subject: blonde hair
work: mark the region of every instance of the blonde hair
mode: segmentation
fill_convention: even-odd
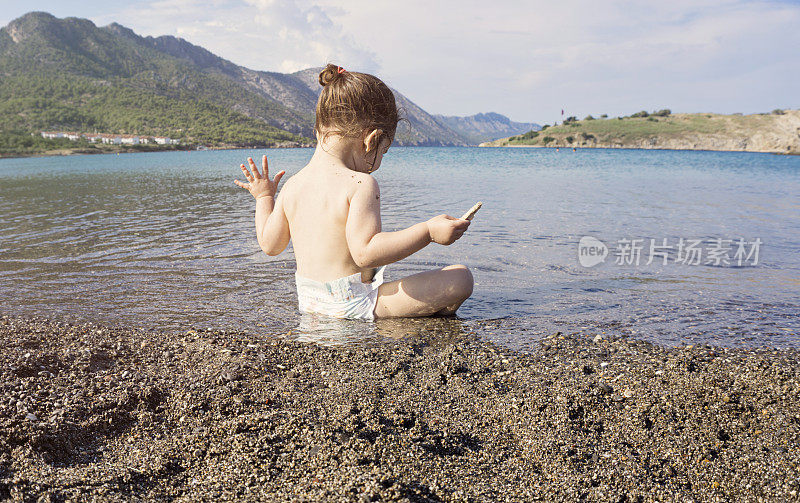
[[[393,92],[378,78],[369,74],[348,71],[329,63],[319,75],[319,81],[323,88],[317,103],[315,129],[320,134],[336,134],[345,137],[358,137],[374,130],[380,130],[379,143],[381,138],[386,137],[390,143],[393,141],[400,118]]]

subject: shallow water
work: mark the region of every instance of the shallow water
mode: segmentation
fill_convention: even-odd
[[[800,260],[800,157],[740,153],[613,150],[577,150],[443,148],[392,148],[376,176],[381,185],[384,230],[398,229],[443,212],[458,216],[480,199],[484,203],[466,236],[450,247],[433,245],[387,269],[387,281],[450,263],[463,263],[472,268],[476,282],[474,296],[462,306],[460,325],[518,349],[553,331],[620,332],[659,343],[704,342],[727,345],[800,346]],[[338,341],[400,336],[407,331],[440,330],[442,323],[373,323],[331,321],[297,314],[291,248],[276,258],[261,253],[254,237],[252,196],[232,184],[240,162],[263,151],[234,150],[16,159],[0,160],[0,296],[3,313],[92,319],[178,330],[188,326],[243,329]],[[311,149],[268,150],[272,169],[296,173],[310,157]],[[610,249],[604,262],[591,268],[580,265],[577,246],[582,236],[596,237]],[[700,239],[700,264],[676,263],[679,239]],[[618,256],[624,239],[643,239],[639,265]],[[674,247],[648,264],[650,241]],[[716,247],[728,263],[708,263],[715,239],[732,240]],[[740,237],[748,254],[759,238],[758,258],[735,255]]]

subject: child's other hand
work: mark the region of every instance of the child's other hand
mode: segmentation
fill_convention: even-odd
[[[443,214],[432,218],[427,221],[429,232],[432,241],[444,245],[450,245],[462,236],[469,226],[471,222],[467,220],[455,218],[445,214]]]
[[[252,174],[243,163],[241,166],[242,172],[249,183],[245,184],[236,179],[234,183],[238,186],[247,190],[257,199],[268,196],[273,198],[277,192],[279,182],[285,173],[285,171],[281,171],[276,174],[274,180],[269,180],[267,156],[263,155],[262,162],[263,174],[259,172],[255,163],[252,158],[247,158]]]

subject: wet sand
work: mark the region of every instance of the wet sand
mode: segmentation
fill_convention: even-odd
[[[497,347],[442,320],[415,338],[361,348],[328,347],[240,333],[188,330],[180,334],[0,317],[0,500],[25,501],[111,500],[364,501],[797,501],[800,484],[800,370],[798,351],[725,349],[705,346],[669,348],[607,336],[557,334],[542,341],[538,350],[527,355]]]

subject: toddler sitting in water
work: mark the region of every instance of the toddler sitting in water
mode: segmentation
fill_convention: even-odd
[[[385,266],[409,256],[433,242],[448,245],[458,240],[470,225],[468,220],[440,215],[400,231],[383,232],[381,228],[379,183],[370,175],[376,171],[393,140],[399,119],[394,94],[382,81],[372,75],[347,71],[329,64],[320,74],[319,81],[323,88],[317,104],[315,130],[318,144],[310,162],[287,181],[276,199],[278,184],[286,171],[279,171],[273,179],[269,179],[267,157],[263,156],[261,173],[251,157],[241,168],[248,182],[234,181],[238,186],[248,190],[256,199],[255,223],[258,241],[263,251],[270,255],[280,254],[292,239],[297,267],[295,276],[300,310],[338,317],[372,320],[376,318],[452,315],[472,293],[473,279],[469,269],[462,265],[453,265],[384,283],[383,272]]]

